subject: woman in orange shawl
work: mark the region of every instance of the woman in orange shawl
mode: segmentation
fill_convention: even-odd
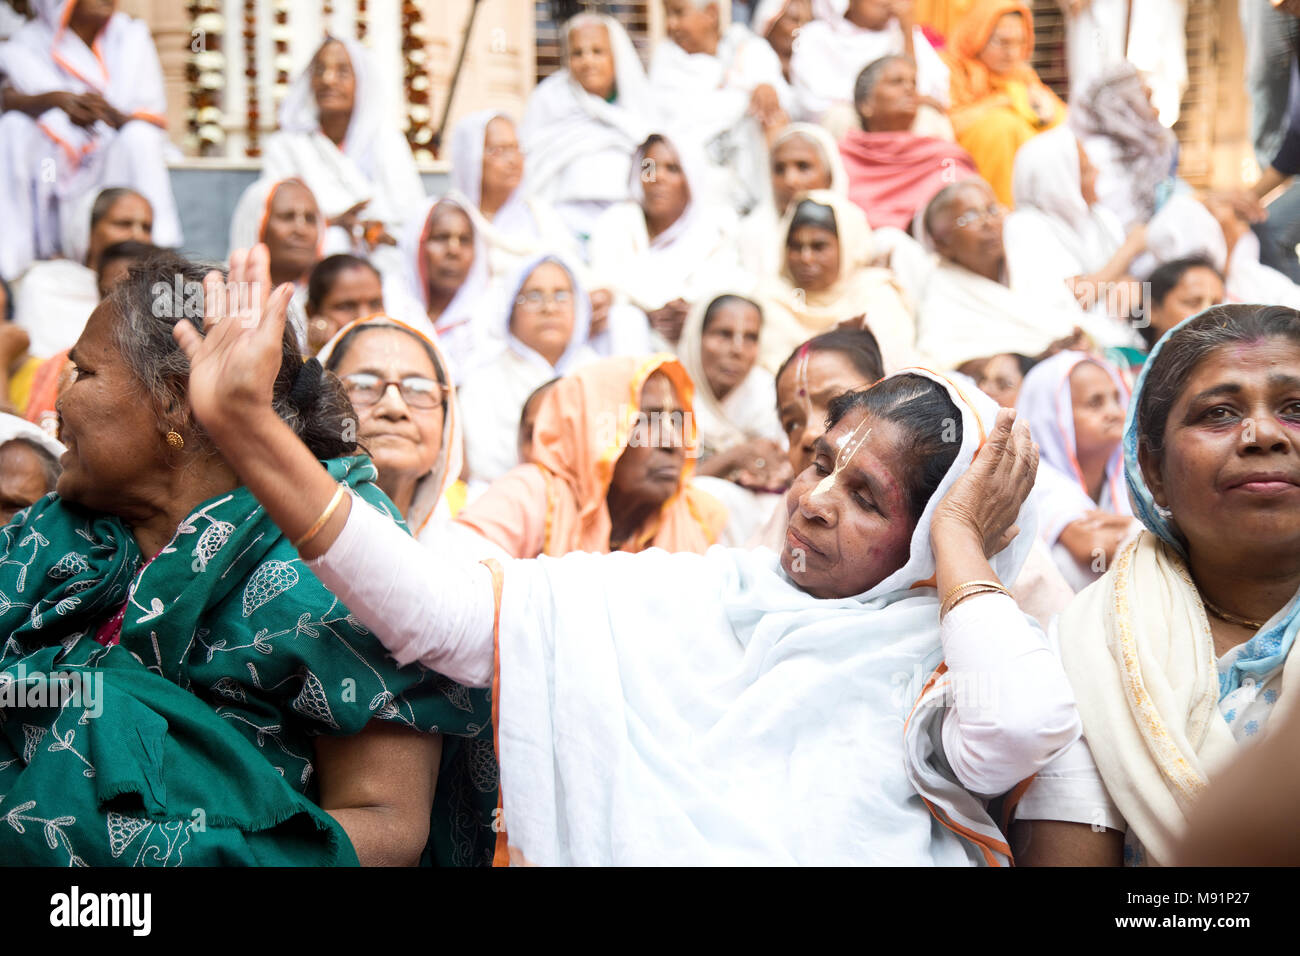
[[[993,188],[998,201],[1009,208],[1013,205],[1011,180],[1015,153],[1027,139],[1064,121],[1066,106],[1040,79],[1029,63],[1033,48],[1033,22],[1029,6],[1015,0],[978,0],[956,26],[949,47],[942,54],[951,71],[951,120],[957,141],[974,159],[979,173]]]
[[[693,386],[683,366],[672,356],[605,358],[559,380],[543,397],[535,421],[531,461],[508,472],[459,514],[457,520],[519,559],[581,551],[604,553],[615,551],[637,552],[652,547],[702,553],[715,543],[728,517],[719,501],[690,485],[696,439],[692,408]]]

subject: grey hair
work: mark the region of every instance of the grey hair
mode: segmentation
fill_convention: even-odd
[[[125,362],[153,403],[160,425],[179,419],[185,411],[190,368],[188,359],[173,339],[172,330],[179,320],[187,317],[197,329],[202,326],[203,298],[201,294],[203,278],[214,268],[168,252],[135,263],[102,304],[115,312],[114,342]],[[332,376],[322,376],[318,393],[300,406],[290,395],[302,366],[302,349],[293,325],[286,325],[283,339],[281,365],[273,387],[272,409],[319,458],[333,458],[356,453],[356,440],[344,440],[344,434],[355,433],[355,413],[340,383]],[[198,423],[189,421],[198,442],[215,454]]]
[[[1157,354],[1149,362],[1138,400],[1136,418],[1139,441],[1152,453],[1161,453],[1170,413],[1197,366],[1215,350],[1230,343],[1249,343],[1276,337],[1300,344],[1300,311],[1288,307],[1241,304],[1228,304],[1209,308],[1167,333]]]
[[[136,196],[148,202],[147,198],[135,190],[127,187],[110,187],[102,190],[95,199],[90,211],[90,227],[91,231],[108,214],[114,204],[120,199],[126,196]]]
[[[14,445],[21,445],[35,453],[43,469],[46,493],[53,491],[62,472],[62,468],[60,462],[50,450],[32,439],[23,436],[19,436],[0,444],[0,454],[4,449]]]
[[[948,185],[939,190],[925,207],[923,218],[923,232],[934,239],[934,225],[940,217],[947,213],[963,191],[979,184],[992,195],[992,189],[985,180],[977,176],[971,176]]]
[[[899,54],[889,54],[873,61],[861,70],[855,81],[853,97],[855,105],[860,107],[868,101],[884,69],[895,62],[913,63],[909,57]]]

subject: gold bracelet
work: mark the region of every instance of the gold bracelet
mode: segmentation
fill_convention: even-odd
[[[988,582],[970,582],[963,592],[951,597],[941,605],[940,618],[946,617],[949,612],[968,597],[983,593],[991,593],[1004,594],[1011,598],[1010,593],[1005,587]]]
[[[983,585],[1002,588],[1003,586],[1000,582],[992,580],[971,580],[956,585],[949,590],[944,596],[942,603],[946,603],[956,592],[964,588],[976,585]]]
[[[311,528],[293,544],[294,549],[300,551],[302,547],[310,542],[323,528],[337,509],[343,498],[347,487],[343,482],[339,482],[330,501],[320,516]]]

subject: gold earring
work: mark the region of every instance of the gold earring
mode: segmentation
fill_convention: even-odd
[[[169,446],[175,449],[183,449],[184,445],[184,438],[178,433],[174,431],[169,431],[166,436],[166,440]]]

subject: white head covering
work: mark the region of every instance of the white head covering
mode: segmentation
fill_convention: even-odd
[[[1041,463],[1066,478],[1077,495],[1070,494],[1067,501],[1054,493],[1044,504],[1044,538],[1054,543],[1065,526],[1099,505],[1090,498],[1077,458],[1070,374],[1082,363],[1091,362],[1105,371],[1118,389],[1122,407],[1127,411],[1129,390],[1116,368],[1099,357],[1076,351],[1063,351],[1035,365],[1025,376],[1016,403],[1017,410],[1027,423],[1040,450]],[[1115,514],[1129,515],[1133,513],[1126,490],[1122,442],[1118,441],[1105,467],[1105,483],[1109,493],[1109,507]]]
[[[591,308],[589,295],[579,279],[575,267],[556,254],[544,254],[536,257],[521,266],[511,277],[505,287],[508,292],[496,313],[500,324],[496,332],[508,349],[543,370],[551,370],[552,366],[547,360],[516,337],[510,329],[511,321],[517,298],[531,274],[541,265],[548,262],[556,263],[568,273],[573,290],[574,327],[565,351],[553,368],[553,375],[566,375],[590,356],[586,348],[590,330]]]
[[[1082,195],[1080,164],[1078,140],[1070,126],[1063,124],[1028,140],[1016,153],[1012,184],[1016,207],[1030,206],[1059,221],[1076,233],[1083,232],[1088,226],[1089,208]]]
[[[229,250],[247,249],[264,240],[264,234],[269,215],[271,202],[278,187],[290,181],[310,190],[300,179],[294,178],[274,180],[263,176],[248,186],[238,199],[231,221],[229,239]],[[318,221],[318,256],[323,243],[326,229],[324,221],[321,217]]]
[[[78,264],[85,264],[89,251],[92,228],[90,220],[95,202],[104,191],[113,188],[124,188],[148,203],[147,199],[128,186],[115,187],[108,185],[101,188],[88,191],[80,195],[73,202],[61,204],[60,209],[61,233],[61,247],[65,256]]]
[[[792,138],[799,137],[811,142],[817,147],[830,174],[829,190],[838,194],[847,196],[849,183],[846,169],[836,141],[824,127],[814,123],[796,122],[788,125],[772,143],[771,150],[773,154],[780,145]]]
[[[441,382],[450,385],[445,412],[439,452],[429,472],[418,482],[406,520],[407,526],[416,538],[425,538],[422,532],[432,528],[431,518],[437,517],[450,519],[450,513],[444,497],[448,489],[458,480],[463,467],[464,455],[458,401],[446,359],[436,341],[419,329],[386,315],[374,315],[358,319],[342,327],[326,344],[316,356],[323,366],[328,367],[332,354],[344,337],[359,327],[401,329],[415,336],[431,349]]]
[[[285,132],[314,132],[319,129],[319,113],[312,87],[312,64],[327,44],[334,42],[340,43],[347,52],[355,80],[354,103],[342,146],[343,151],[366,169],[369,165],[361,161],[362,156],[377,144],[386,109],[382,92],[372,80],[369,52],[354,39],[327,35],[289,86],[278,113],[279,129]]]
[[[57,461],[67,450],[64,445],[37,425],[20,417],[6,413],[0,413],[0,446],[14,439],[25,439],[40,447],[51,454]]]
[[[705,555],[671,554],[658,549],[610,558],[576,552],[554,560],[510,562],[500,603],[499,675],[505,688],[498,721],[502,778],[511,852],[538,864],[676,863],[1008,863],[1009,850],[980,800],[960,787],[939,754],[944,678],[935,671],[943,656],[930,534],[933,515],[944,495],[966,471],[993,424],[996,408],[989,398],[925,370],[910,370],[945,387],[962,418],[962,440],[954,461],[916,522],[906,563],[864,594],[821,600],[797,588],[768,549],[710,549]],[[1034,505],[1028,502],[1017,519],[1022,532],[990,562],[1001,580],[1014,580],[1034,538]],[[578,760],[563,742],[584,740]],[[555,697],[557,685],[581,691]]]

